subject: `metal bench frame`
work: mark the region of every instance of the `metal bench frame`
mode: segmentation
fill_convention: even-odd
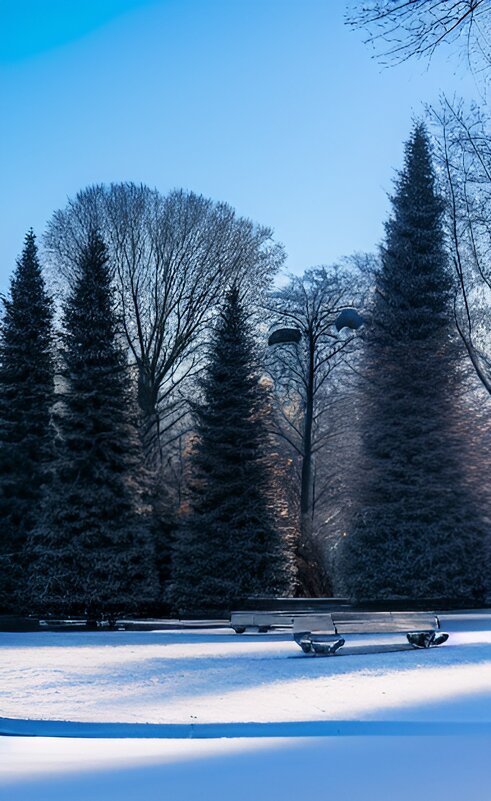
[[[236,633],[241,634],[247,631],[264,633],[270,630],[281,628],[285,628],[290,629],[294,627],[295,621],[307,617],[311,617],[316,614],[313,610],[297,611],[293,611],[289,610],[285,611],[265,611],[262,610],[258,611],[248,611],[232,612],[230,625],[234,629]]]
[[[339,608],[332,611],[313,612],[312,610],[282,611],[253,611],[231,612],[231,627],[239,634],[247,631],[263,633],[278,628],[293,629],[293,638],[306,654],[333,655],[346,643],[345,635],[404,633],[409,644],[415,648],[427,648],[445,643],[449,635],[441,631],[439,617],[433,612],[390,612],[346,611]]]
[[[414,648],[427,648],[445,643],[449,635],[441,631],[439,618],[434,612],[334,612],[327,615],[318,615],[296,620],[293,627],[293,637],[304,652],[325,655],[335,654],[346,642],[345,635],[404,633],[409,644]]]

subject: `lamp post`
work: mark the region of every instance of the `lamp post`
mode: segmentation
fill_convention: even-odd
[[[313,321],[309,321],[305,327],[276,327],[271,330],[268,339],[268,346],[273,347],[289,345],[296,347],[304,340],[306,348],[303,385],[304,389],[304,417],[302,431],[300,507],[301,546],[306,547],[312,535],[313,487],[313,430],[316,387],[316,350],[318,346],[318,339]],[[356,309],[349,307],[341,310],[332,324],[338,334],[344,329],[355,331],[362,327],[365,321]]]

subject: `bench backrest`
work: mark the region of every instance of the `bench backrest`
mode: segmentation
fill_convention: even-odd
[[[310,611],[314,613],[322,611],[330,611],[334,608],[338,608],[349,607],[350,603],[348,598],[334,597],[311,598],[299,597],[249,597],[244,599],[235,607],[236,611],[260,611],[303,612]]]

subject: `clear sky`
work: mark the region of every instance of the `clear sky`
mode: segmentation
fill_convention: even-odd
[[[412,117],[422,112],[422,103],[436,100],[441,90],[468,96],[475,90],[471,79],[441,52],[429,68],[418,62],[383,70],[374,60],[360,32],[351,32],[343,23],[345,11],[356,0],[0,0],[0,290],[4,290],[28,226],[40,235],[50,214],[87,183],[127,180],[146,183],[165,192],[179,186],[231,203],[241,214],[272,227],[289,254],[287,268],[297,272],[357,251],[372,250],[381,237],[394,170],[401,163],[402,143],[409,133]]]

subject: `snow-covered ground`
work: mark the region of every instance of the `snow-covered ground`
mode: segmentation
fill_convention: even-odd
[[[41,735],[53,733],[40,721],[61,721],[58,731],[70,735],[85,734],[75,723],[82,721],[99,723],[98,737],[110,734],[127,739],[33,738],[4,737],[0,739],[0,801],[45,801],[96,799],[127,801],[168,797],[169,801],[295,799],[306,795],[352,801],[403,801],[408,798],[491,801],[491,613],[480,612],[442,618],[442,627],[451,634],[448,644],[429,651],[373,651],[374,638],[364,638],[353,643],[365,652],[329,658],[306,657],[287,634],[238,636],[229,631],[66,633],[0,634],[0,716],[38,722],[22,724]],[[403,640],[398,637],[383,638],[387,650]],[[145,723],[157,724],[148,739]],[[219,739],[180,739],[213,736]]]
[[[0,633],[0,714],[5,717],[72,721],[188,724],[289,721],[354,720],[383,718],[438,719],[447,715],[441,701],[466,701],[466,709],[476,694],[490,701],[482,711],[491,720],[491,616],[483,612],[443,620],[442,627],[451,631],[447,645],[427,651],[414,650],[356,653],[324,658],[305,656],[289,634],[236,636],[231,630],[81,633]],[[368,650],[383,642],[386,647],[404,642],[404,634],[381,637],[372,636],[349,641]]]

